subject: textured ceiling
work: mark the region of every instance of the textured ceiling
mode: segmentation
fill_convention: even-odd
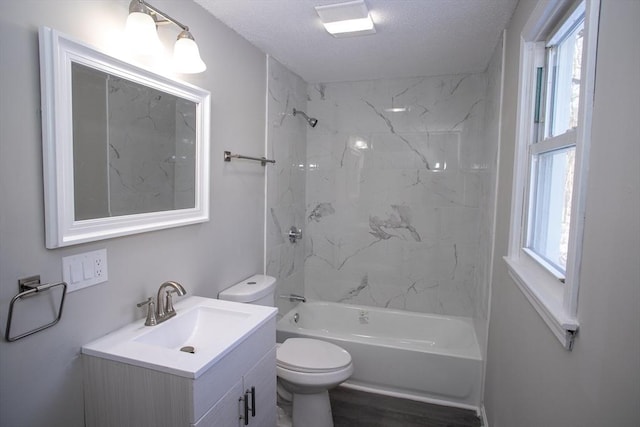
[[[346,81],[481,72],[485,70],[502,31],[506,27],[518,0],[365,0],[376,26],[377,34],[354,37],[334,38],[325,31],[313,6],[339,3],[344,0],[194,0],[217,18],[259,48],[274,57],[309,83]]]

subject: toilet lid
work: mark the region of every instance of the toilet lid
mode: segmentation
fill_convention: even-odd
[[[314,339],[302,338],[289,338],[277,347],[277,364],[281,367],[295,371],[302,372],[325,372],[332,371],[343,368],[349,365],[352,360],[351,356],[347,351],[336,345],[327,342]]]

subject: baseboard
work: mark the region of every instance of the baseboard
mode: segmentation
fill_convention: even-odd
[[[479,414],[478,414],[482,421],[482,427],[489,427],[489,423],[488,422],[484,405],[482,404],[479,409]]]

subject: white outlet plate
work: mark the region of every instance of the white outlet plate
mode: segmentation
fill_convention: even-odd
[[[108,280],[107,253],[106,249],[99,250],[70,256],[62,258],[63,279],[67,284],[67,292],[71,292],[107,281]]]

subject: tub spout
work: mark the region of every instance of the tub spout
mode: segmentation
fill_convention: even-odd
[[[290,294],[288,295],[280,295],[280,298],[289,299],[290,302],[306,302],[306,298],[302,296],[295,294]]]

